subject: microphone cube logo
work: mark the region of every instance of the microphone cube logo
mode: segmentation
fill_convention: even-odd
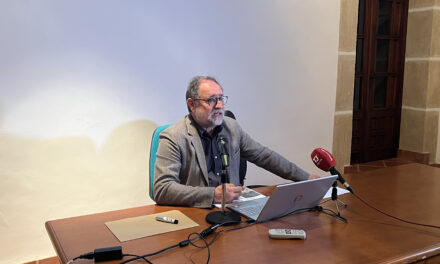
[[[313,162],[317,165],[319,165],[320,161],[321,161],[318,156],[319,155],[315,155],[312,159]]]

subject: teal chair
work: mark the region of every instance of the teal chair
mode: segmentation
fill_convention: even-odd
[[[154,130],[151,142],[150,149],[149,170],[149,194],[152,200],[154,200],[154,194],[153,190],[154,184],[154,170],[156,159],[156,155],[159,143],[159,136],[161,132],[165,129],[171,125],[170,124],[166,125],[160,126]]]

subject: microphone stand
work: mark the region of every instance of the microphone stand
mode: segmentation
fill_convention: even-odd
[[[333,175],[338,175],[338,179],[333,183],[331,199],[334,201],[337,211],[336,217],[342,221],[347,223],[347,219],[341,216],[338,204],[338,202],[342,204],[345,207],[349,206],[348,205],[340,200],[338,199],[337,190],[337,182],[338,180],[345,186],[347,190],[353,194],[354,194],[354,191],[353,190],[338,171],[333,167],[330,168],[330,173]]]
[[[226,191],[227,175],[226,168],[222,168],[221,176],[222,188],[222,201],[221,205],[223,213],[225,214],[226,202]]]
[[[342,204],[345,208],[348,206],[347,204],[338,199],[337,188],[337,182],[335,179],[335,181],[333,184],[331,198],[334,202],[337,210],[337,214],[336,217],[342,221],[346,223],[347,223],[347,219],[341,216],[338,204],[338,202]]]
[[[340,203],[345,207],[349,206],[348,205],[340,200],[338,199],[337,188],[337,181],[336,179],[332,186],[331,201],[334,201],[337,211],[337,213],[329,214],[327,211],[326,213],[337,218],[338,219],[346,223],[348,222],[346,218],[341,215],[339,208],[338,203]],[[324,203],[331,200],[328,200],[327,200],[322,203]],[[323,210],[322,208],[318,211],[322,211]]]
[[[229,178],[229,173],[228,169],[229,165],[229,158],[227,153],[221,153],[222,167],[221,179],[222,185],[222,204],[221,202],[222,211],[217,211],[207,214],[205,220],[209,223],[213,225],[218,225],[216,224],[225,225],[230,225],[237,224],[241,221],[241,217],[238,213],[231,211],[226,211],[226,184]]]

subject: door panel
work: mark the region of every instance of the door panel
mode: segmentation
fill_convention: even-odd
[[[407,16],[408,10],[408,0],[359,0],[358,30],[356,48],[356,56],[353,111],[353,127],[351,164],[395,157],[397,153],[400,129],[400,123],[401,101],[403,85],[403,73]]]

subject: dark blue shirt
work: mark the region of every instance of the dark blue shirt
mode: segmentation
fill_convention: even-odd
[[[217,139],[218,133],[223,130],[223,126],[221,125],[215,127],[212,136],[204,129],[199,126],[195,121],[191,115],[189,117],[196,127],[201,139],[202,144],[204,151],[207,168],[209,181],[209,186],[214,187],[218,187],[221,183],[221,178],[222,164],[218,148]]]

